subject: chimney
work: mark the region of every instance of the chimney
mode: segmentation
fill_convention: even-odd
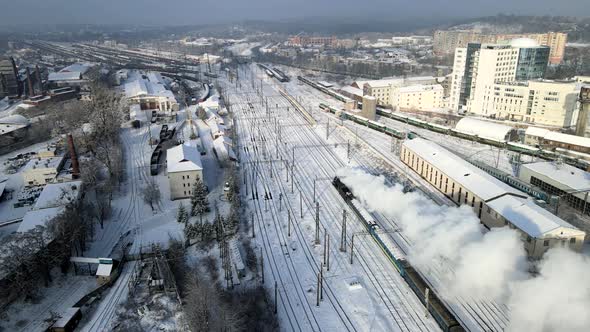
[[[77,180],[80,176],[80,169],[78,160],[75,148],[72,134],[68,134],[67,137],[67,141],[68,149],[70,157],[72,164],[72,178]]]
[[[590,84],[582,87],[580,92],[579,99],[580,105],[576,127],[575,134],[584,138],[587,125],[588,117],[588,112],[590,112]]]
[[[17,82],[17,95],[20,97],[22,94],[22,88],[23,90],[22,84],[20,84],[19,76],[18,71],[16,64],[16,63],[13,57],[10,57],[11,62],[13,71],[14,77]]]
[[[31,78],[30,69],[28,66],[26,69],[28,88],[28,93],[29,97],[31,97],[35,95],[35,91],[34,90]]]
[[[42,94],[44,93],[43,84],[41,77],[40,70],[38,65],[36,65],[36,79],[40,90],[40,94]]]

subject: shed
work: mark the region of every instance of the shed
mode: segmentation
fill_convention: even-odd
[[[455,129],[462,132],[478,136],[478,137],[491,139],[499,141],[512,141],[518,136],[515,128],[501,124],[467,117],[463,117],[456,125]]]

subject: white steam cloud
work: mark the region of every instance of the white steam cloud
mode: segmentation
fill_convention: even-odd
[[[508,303],[512,315],[509,331],[588,331],[590,326],[590,262],[581,255],[562,249],[549,251],[540,265],[539,275],[533,278],[528,274],[529,264],[518,232],[509,228],[498,228],[485,232],[473,210],[467,206],[457,207],[439,206],[418,192],[404,193],[401,185],[387,186],[384,177],[371,175],[359,169],[342,169],[338,173],[344,183],[352,189],[358,199],[370,210],[376,211],[394,220],[403,229],[403,233],[412,243],[412,250],[409,255],[409,260],[418,267],[444,266],[442,279],[446,289],[443,295],[492,300]]]

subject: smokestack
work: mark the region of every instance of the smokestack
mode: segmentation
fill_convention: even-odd
[[[44,92],[43,85],[41,77],[40,70],[38,65],[36,65],[36,80],[37,80],[40,91],[40,94],[43,94]]]
[[[26,69],[28,88],[28,93],[29,97],[31,97],[35,95],[35,94],[31,78],[30,69],[28,66]]]
[[[578,117],[576,125],[576,129],[575,134],[584,138],[587,125],[588,117],[588,112],[590,112],[590,85],[582,86],[579,97],[580,107],[578,114]]]
[[[22,94],[22,90],[23,88],[21,84],[20,83],[18,71],[16,64],[16,63],[13,57],[10,57],[11,62],[13,71],[14,77],[17,83],[17,95],[20,97]]]
[[[68,134],[67,137],[68,150],[72,164],[72,178],[77,180],[80,176],[80,169],[78,160],[75,148],[72,134]]]

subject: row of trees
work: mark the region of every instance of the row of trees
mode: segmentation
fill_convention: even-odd
[[[44,226],[38,226],[26,232],[15,233],[4,239],[2,246],[5,255],[0,258],[0,266],[9,273],[7,280],[11,286],[2,290],[6,292],[1,294],[10,299],[10,292],[30,298],[37,292],[41,280],[47,287],[52,280],[51,270],[58,265],[64,273],[68,271],[69,265],[69,258],[73,255],[82,255],[87,247],[87,243],[93,223],[92,216],[88,214],[87,206],[83,203],[67,205],[63,212],[51,220]]]

